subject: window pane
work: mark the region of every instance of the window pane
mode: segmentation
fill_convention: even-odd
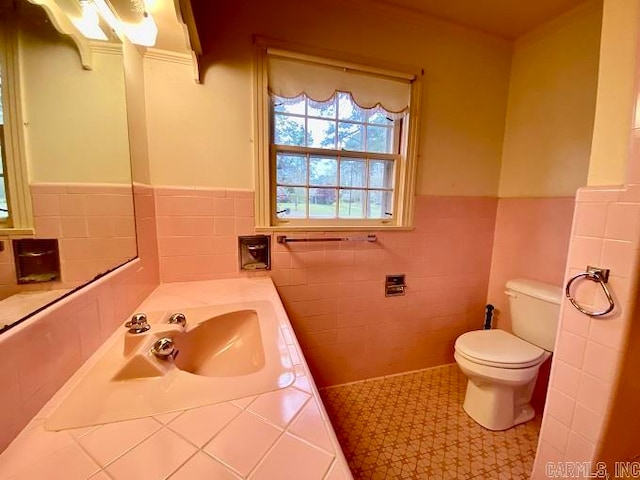
[[[339,199],[339,218],[364,218],[364,206],[365,190],[340,190]]]
[[[336,141],[336,137],[335,122],[330,120],[313,119],[309,118],[307,122],[308,128],[308,133],[307,146],[317,148],[324,148],[335,149]]]
[[[382,113],[378,111],[375,112],[370,114],[367,120],[367,122],[372,124],[387,125],[392,125],[394,121]]]
[[[0,177],[0,220],[6,220],[8,217],[8,207],[5,190],[4,178]]]
[[[337,186],[337,160],[334,158],[310,157],[309,171],[310,185],[323,186]]]
[[[369,160],[369,188],[393,188],[393,178],[394,162],[389,160]]]
[[[393,197],[392,192],[386,191],[368,191],[367,214],[367,218],[391,218],[392,214],[392,201]]]
[[[277,195],[276,210],[278,218],[306,218],[307,189],[303,187],[285,187],[277,186]]]
[[[301,115],[305,115],[305,96],[301,96],[294,99],[288,99],[276,96],[273,96],[273,103],[275,112],[288,113],[292,113]]]
[[[367,125],[367,141],[366,150],[367,152],[386,153],[392,153],[393,147],[393,140],[391,128],[387,127]]]
[[[307,183],[307,166],[306,157],[303,155],[288,154],[278,153],[276,166],[277,174],[277,184],[286,184],[303,185]]]
[[[363,144],[364,135],[363,134],[363,125],[359,124],[338,122],[338,148],[353,151],[364,151]]]
[[[274,120],[274,142],[280,145],[305,146],[305,126],[303,118],[292,117],[287,115],[276,114]]]
[[[337,190],[332,188],[309,188],[309,218],[336,218],[336,210]]]
[[[312,116],[328,118],[335,118],[336,114],[336,96],[326,102],[317,102],[311,99],[308,99],[308,115]]]
[[[363,121],[363,110],[356,104],[351,100],[351,95],[343,92],[338,92],[338,118],[342,120],[346,120]]]
[[[365,187],[365,178],[366,164],[365,160],[355,159],[343,159],[340,163],[340,186],[351,187]]]

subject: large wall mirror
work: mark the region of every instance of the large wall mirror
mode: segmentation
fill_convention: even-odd
[[[19,86],[22,117],[23,148],[34,217],[35,235],[12,236],[0,234],[3,249],[0,254],[0,332],[41,308],[137,256],[122,45],[114,41],[91,42],[92,70],[84,69],[77,48],[67,36],[58,33],[42,8],[25,1],[0,0],[3,14],[10,11],[10,28],[17,36],[17,50],[19,57]],[[24,259],[26,265],[38,263],[38,255],[49,252],[49,246],[28,246],[23,249],[13,241],[18,238],[56,239],[59,250],[59,276],[52,280],[35,274],[25,283],[19,283],[21,264],[16,258]]]

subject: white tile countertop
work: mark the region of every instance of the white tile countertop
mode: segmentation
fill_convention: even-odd
[[[161,284],[137,309],[142,312],[226,304],[245,301],[268,300],[274,308],[295,369],[296,380],[291,386],[255,396],[147,417],[95,426],[52,432],[44,429],[45,420],[74,388],[109,347],[123,338],[124,329],[115,332],[54,396],[0,456],[0,478],[10,480],[38,480],[42,479],[79,480],[156,480],[241,479],[350,480],[352,477],[277,292],[270,278],[256,278]]]

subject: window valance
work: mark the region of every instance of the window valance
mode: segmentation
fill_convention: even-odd
[[[267,52],[268,84],[270,93],[285,98],[294,98],[304,94],[311,99],[321,103],[329,100],[338,91],[350,93],[353,101],[363,108],[369,109],[379,106],[390,112],[399,113],[408,111],[411,98],[411,84],[416,79],[414,75],[393,72],[360,65],[281,50],[269,48]]]

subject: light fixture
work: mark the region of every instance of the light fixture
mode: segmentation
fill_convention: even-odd
[[[97,15],[99,14],[118,36],[126,36],[132,43],[143,46],[150,47],[155,45],[157,37],[158,31],[156,24],[149,12],[146,10],[145,3],[140,0],[81,0],[81,3],[87,2],[93,5]],[[90,37],[81,30],[83,34],[89,38],[95,38]]]
[[[100,16],[97,8],[95,4],[92,0],[80,0],[81,17],[71,17],[71,20],[75,27],[87,38],[95,40],[108,40],[107,36],[100,27]]]
[[[157,37],[158,31],[157,27],[153,18],[149,12],[145,11],[143,14],[143,20],[136,24],[122,23],[125,34],[132,43],[143,46],[151,47],[155,45]]]

